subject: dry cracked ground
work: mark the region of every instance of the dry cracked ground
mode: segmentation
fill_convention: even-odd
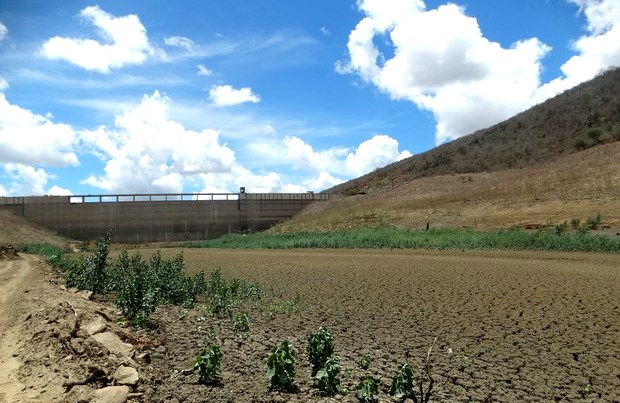
[[[149,329],[136,333],[117,325],[117,311],[111,304],[89,300],[89,294],[62,289],[62,279],[36,257],[23,255],[17,260],[0,260],[0,402],[39,401],[257,402],[356,401],[353,391],[360,378],[368,373],[381,378],[379,401],[395,401],[385,393],[395,369],[406,362],[420,368],[434,338],[438,338],[430,358],[435,381],[432,402],[542,402],[619,402],[620,394],[620,255],[528,252],[439,252],[396,250],[302,250],[280,251],[252,250],[189,250],[183,251],[189,272],[221,268],[223,276],[258,282],[267,295],[236,308],[248,313],[250,332],[236,332],[229,320],[210,317],[202,303],[187,311],[174,307],[157,308]],[[345,396],[325,397],[312,388],[306,352],[306,337],[320,325],[331,331],[343,368],[340,381],[350,392]],[[296,393],[270,392],[264,369],[269,350],[281,340],[289,340],[296,351]],[[220,383],[214,386],[198,385],[192,360],[208,342],[220,344],[223,354]],[[361,370],[357,361],[366,354],[371,360],[369,370]],[[164,258],[180,251],[163,249]],[[155,250],[141,249],[142,256],[148,257]]]

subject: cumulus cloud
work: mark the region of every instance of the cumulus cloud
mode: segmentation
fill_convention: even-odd
[[[213,73],[213,71],[205,66],[201,64],[200,64],[196,66],[198,70],[197,74],[201,76],[211,76]]]
[[[9,195],[71,195],[70,191],[55,185],[47,190],[45,188],[49,180],[56,178],[47,172],[42,168],[36,168],[32,166],[16,163],[7,163],[3,165],[5,176],[8,177],[10,183],[8,189],[0,185],[0,194]]]
[[[578,84],[591,79],[607,68],[620,66],[620,3],[615,0],[567,0],[579,6],[580,10],[586,16],[588,33],[573,42],[572,47],[576,54],[560,67],[563,75],[542,86],[537,96],[536,100],[540,102]]]
[[[7,100],[5,94],[0,93],[0,162],[31,165],[54,166],[80,165],[74,149],[78,138],[77,134],[70,125],[52,122],[49,117],[42,116],[31,111],[12,104]]]
[[[182,48],[190,52],[194,50],[196,46],[194,42],[190,39],[182,36],[172,36],[164,38],[164,43],[169,46]]]
[[[120,17],[116,17],[104,11],[98,6],[89,6],[80,11],[79,16],[86,21],[92,23],[98,30],[103,42],[92,39],[71,38],[56,36],[51,38],[42,45],[41,52],[45,57],[54,60],[64,60],[88,70],[96,71],[107,74],[112,68],[118,68],[130,64],[141,64],[151,55],[155,53],[148,39],[145,28],[135,14]]]
[[[213,105],[218,106],[232,106],[245,103],[256,103],[260,102],[260,97],[252,92],[252,89],[248,87],[243,87],[239,89],[236,89],[229,85],[218,85],[212,87],[209,92],[209,98]]]
[[[145,96],[140,104],[133,109],[127,110],[117,117],[113,128],[102,127],[97,130],[83,133],[82,140],[95,154],[105,161],[104,175],[90,175],[83,183],[115,193],[130,192],[182,192],[187,178],[204,173],[229,173],[235,164],[235,153],[225,144],[221,143],[218,131],[207,129],[198,132],[189,130],[169,117],[170,99],[156,91],[153,95]]]
[[[4,40],[8,33],[8,30],[6,26],[1,22],[0,23],[0,41]]]
[[[412,154],[407,150],[400,152],[398,150],[399,145],[398,141],[386,135],[375,135],[370,139],[362,142],[354,152],[348,154],[345,161],[346,171],[349,175],[354,177],[363,175],[373,170],[394,162],[410,157]]]
[[[587,17],[589,33],[575,41],[573,47],[577,54],[561,66],[564,76],[542,86],[540,82],[541,60],[551,49],[536,38],[523,39],[506,48],[484,36],[476,19],[467,15],[465,9],[454,4],[447,4],[428,10],[423,0],[360,0],[357,7],[366,15],[350,34],[348,44],[349,59],[336,65],[336,70],[341,73],[354,73],[396,99],[409,100],[420,108],[431,111],[436,119],[436,143],[442,143],[496,123],[583,81],[590,79],[606,68],[620,64],[620,4],[615,0],[567,0],[578,5]],[[375,43],[378,39],[387,44],[389,52],[383,52]]]
[[[287,151],[286,155],[293,169],[308,171],[319,176],[312,180],[311,185],[306,183],[312,189],[316,189],[320,182],[332,185],[341,182],[329,174],[344,175],[349,178],[365,174],[375,169],[411,156],[410,152],[406,150],[399,153],[399,145],[398,141],[386,135],[375,135],[370,139],[363,142],[353,151],[344,147],[333,147],[325,150],[315,151],[312,146],[306,143],[302,139],[295,137],[288,137],[283,140]]]
[[[351,33],[348,41],[349,61],[338,66],[338,71],[356,73],[366,81],[372,83],[395,99],[409,100],[419,107],[433,112],[437,120],[436,141],[440,143],[469,133],[476,129],[487,126],[526,108],[529,104],[539,85],[540,59],[549,51],[548,47],[535,38],[518,41],[508,49],[484,37],[475,18],[467,16],[464,9],[454,4],[447,4],[428,11],[422,0],[396,1],[361,0],[358,5],[365,16]],[[374,42],[377,37],[387,41],[393,50],[393,57],[381,52]]]

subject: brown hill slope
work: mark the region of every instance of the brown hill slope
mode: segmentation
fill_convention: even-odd
[[[22,217],[14,215],[7,211],[0,211],[0,244],[4,244],[21,245],[38,243],[39,244],[47,244],[60,247],[64,247],[68,246],[70,241],[50,230],[41,226],[26,220]]]
[[[514,225],[525,227],[542,227],[578,219],[582,222],[600,212],[605,226],[620,227],[620,141],[597,146],[558,158],[553,161],[523,168],[498,171],[461,174],[439,175],[409,180],[382,192],[370,192],[314,205],[291,220],[273,228],[272,232],[315,231],[367,227],[423,228],[428,221],[434,227],[443,226],[485,228],[508,227]]]
[[[440,175],[487,172],[526,167],[551,161],[598,144],[620,140],[620,68],[607,72],[588,82],[584,83],[506,121],[388,166],[356,179],[346,182],[328,190],[328,192],[350,195],[362,192],[376,193],[418,178]]]

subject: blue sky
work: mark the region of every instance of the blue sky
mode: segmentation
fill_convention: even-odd
[[[416,0],[262,0],[192,1],[174,2],[159,0],[90,2],[86,1],[0,0],[0,195],[145,193],[150,192],[233,192],[243,185],[251,192],[316,192],[505,119],[620,64],[620,3],[615,0],[428,1]]]

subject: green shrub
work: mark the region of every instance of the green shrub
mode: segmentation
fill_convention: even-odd
[[[222,354],[222,353],[218,345],[209,345],[201,354],[196,357],[194,367],[198,372],[199,378],[197,383],[204,384],[211,384],[216,383],[218,379]]]
[[[392,383],[388,393],[403,402],[406,399],[411,399],[415,402],[417,402],[417,396],[414,388],[413,375],[413,370],[407,363],[400,368],[392,379]]]
[[[271,353],[268,358],[266,371],[268,379],[272,388],[282,390],[291,390],[293,386],[295,374],[295,355],[289,343],[286,340],[273,348]]]
[[[139,254],[137,254],[126,260],[126,266],[122,267],[123,275],[117,291],[115,303],[132,326],[137,327],[145,327],[148,317],[155,309],[157,305],[157,289],[151,281],[152,279],[148,272],[148,267]]]
[[[346,389],[341,386],[338,376],[340,372],[340,360],[337,355],[328,358],[324,366],[313,375],[313,385],[324,393],[331,396],[337,394],[345,395],[347,393]]]
[[[363,403],[374,403],[378,402],[378,385],[379,383],[377,379],[369,375],[360,381],[356,388],[356,392],[355,395],[358,400]]]
[[[317,332],[310,334],[307,339],[308,343],[307,347],[308,359],[312,367],[312,377],[316,374],[319,369],[323,368],[328,360],[334,352],[333,341],[331,334],[323,328],[319,326]]]

